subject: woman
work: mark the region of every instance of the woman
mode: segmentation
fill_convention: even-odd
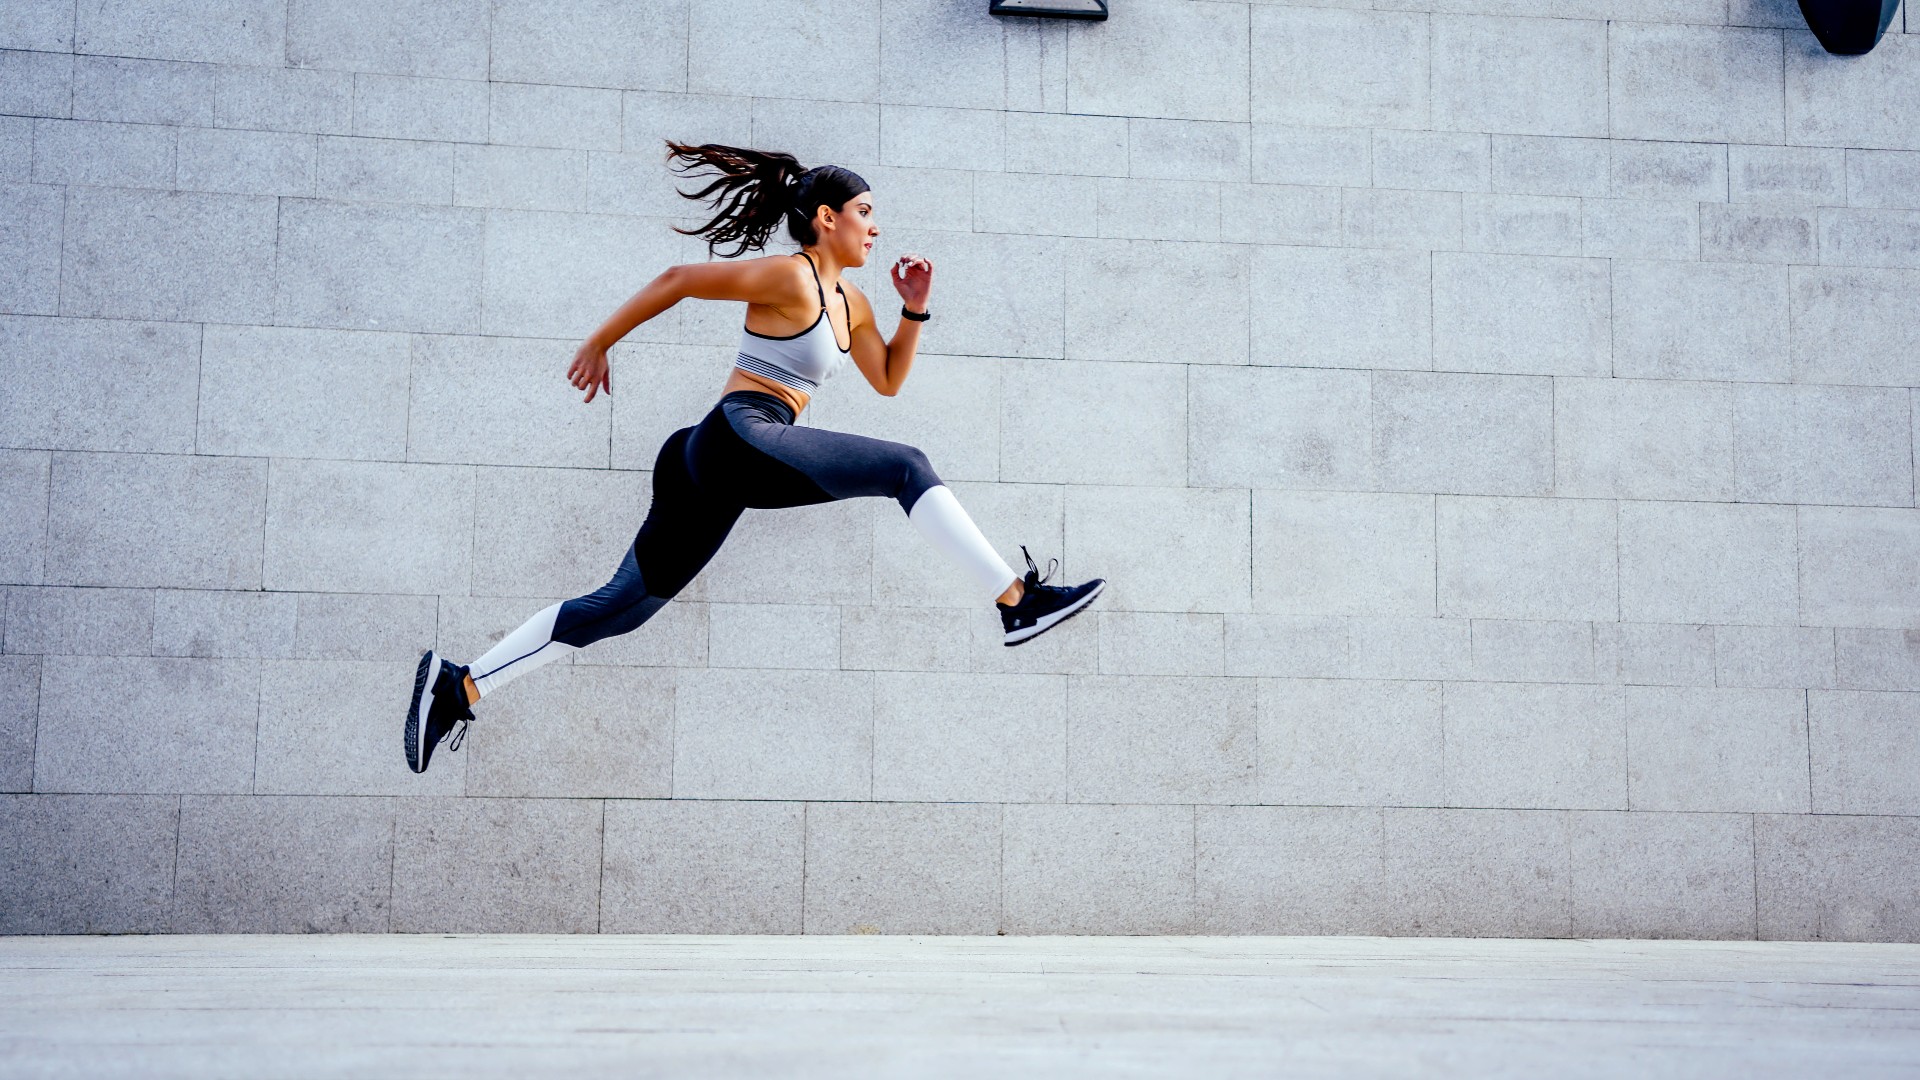
[[[793,424],[817,387],[850,358],[877,393],[897,395],[913,361],[931,281],[931,260],[903,254],[890,275],[905,304],[892,342],[881,339],[872,307],[858,288],[842,280],[842,268],[865,265],[877,231],[870,188],[857,174],[831,164],[802,170],[793,156],[715,144],[668,144],[668,160],[682,159],[682,173],[708,166],[722,175],[689,198],[702,199],[718,189],[716,217],[700,228],[675,232],[707,236],[710,255],[717,243],[739,241],[734,254],[760,247],[781,221],[802,250],[792,255],[672,266],[619,308],[577,352],[567,376],[588,402],[611,385],[607,349],[637,326],[687,297],[744,301],[747,305],[740,352],[715,405],[698,424],[669,434],[654,461],[652,506],[616,573],[600,590],[542,609],[469,665],[457,665],[429,650],[421,658],[403,736],[408,765],[423,773],[435,746],[459,725],[447,748],[458,750],[475,702],[528,671],[591,642],[637,628],[675,596],[714,555],[743,509],[789,507],[866,495],[895,498],[921,535],[975,578],[983,597],[994,596],[1008,647],[1029,640],[1083,609],[1105,586],[1099,577],[1075,586],[1047,585],[1029,553],[1024,579],[1002,561],[917,447]],[[828,281],[839,303],[827,300]]]

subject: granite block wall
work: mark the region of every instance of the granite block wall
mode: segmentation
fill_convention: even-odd
[[[990,18],[984,0],[248,0],[202,5],[13,0],[0,19],[0,932],[619,931],[774,933],[1320,933],[1920,940],[1920,16],[1905,14],[1867,57],[1823,54],[1788,0],[1117,0],[1104,24]],[[849,272],[894,329],[886,266],[903,251],[934,259],[933,317],[905,392],[883,399],[852,374],[825,387],[802,421],[920,445],[1010,561],[1022,546],[1112,587],[1093,611],[1023,648],[1003,649],[993,609],[880,499],[747,514],[718,558],[652,623],[527,677],[485,701],[464,748],[411,775],[399,743],[413,661],[429,645],[468,660],[536,609],[604,582],[646,511],[656,447],[717,397],[740,330],[740,305],[686,300],[615,347],[615,394],[583,406],[561,374],[583,336],[666,266],[709,258],[662,157],[662,138],[751,144],[854,168],[872,183],[881,231],[872,268]]]

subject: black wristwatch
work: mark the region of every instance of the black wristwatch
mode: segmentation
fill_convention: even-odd
[[[903,318],[913,321],[922,322],[930,318],[930,311],[917,313],[910,311],[903,302],[901,314]]]

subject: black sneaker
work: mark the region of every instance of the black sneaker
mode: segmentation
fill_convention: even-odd
[[[1021,549],[1029,567],[1024,579],[1024,590],[1021,600],[1011,607],[997,602],[1004,629],[1003,646],[1015,646],[1042,633],[1086,607],[1104,589],[1104,578],[1095,578],[1076,586],[1059,586],[1042,584],[1058,566],[1058,559],[1050,559],[1047,574],[1044,578],[1023,544]]]
[[[423,654],[416,672],[416,681],[404,731],[404,744],[408,766],[416,773],[424,772],[435,748],[457,724],[459,729],[448,743],[448,751],[457,751],[464,739],[468,723],[474,716],[465,699],[464,683],[469,669],[446,660],[430,649]]]

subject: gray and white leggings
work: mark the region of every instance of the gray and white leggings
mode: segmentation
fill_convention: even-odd
[[[634,630],[678,594],[713,556],[744,509],[789,507],[863,496],[882,496],[896,499],[920,533],[977,580],[986,597],[999,597],[1018,577],[983,536],[919,449],[902,443],[797,425],[787,403],[765,392],[742,390],[726,394],[698,424],[676,430],[664,442],[654,464],[652,506],[613,578],[595,592],[551,605],[533,616],[469,666],[482,695],[543,664],[600,639]]]

